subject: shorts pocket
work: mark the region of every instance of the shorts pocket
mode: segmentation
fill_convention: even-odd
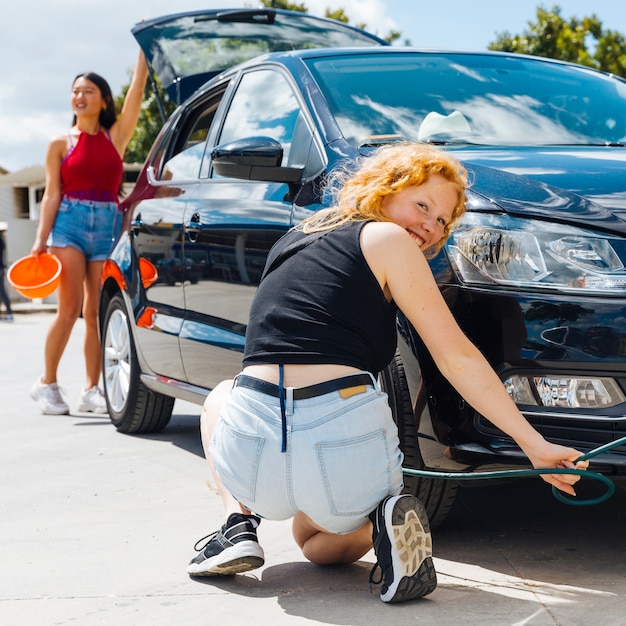
[[[58,213],[61,213],[66,214],[72,212],[73,208],[71,203],[66,201],[61,201],[58,208]]]
[[[239,432],[231,428],[222,419],[217,422],[209,448],[213,463],[220,479],[230,494],[243,504],[248,505],[255,503],[258,472],[263,448],[265,441],[264,437]]]
[[[319,467],[325,487],[331,512],[338,516],[345,515],[350,516],[368,514],[391,490],[389,449],[387,442],[387,430],[381,429],[370,433],[349,439],[327,443],[321,442],[316,445]]]

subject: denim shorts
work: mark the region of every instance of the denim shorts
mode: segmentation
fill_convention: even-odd
[[[294,401],[291,397],[290,388],[286,388],[287,443],[285,452],[281,452],[282,434],[281,412],[279,399],[256,390],[238,386],[233,387],[216,426],[210,445],[210,455],[218,475],[226,488],[241,504],[263,518],[277,520],[289,519],[301,511],[324,529],[339,534],[355,531],[367,523],[367,517],[386,496],[400,493],[402,486],[402,457],[397,431],[388,403],[387,395],[379,389],[374,383],[363,392],[345,399],[336,391],[312,398]]]
[[[105,260],[111,251],[120,234],[122,223],[122,215],[119,211],[117,203],[85,200],[70,198],[62,198],[52,230],[47,241],[47,246],[62,247],[71,246],[83,253],[88,261],[98,261]]]

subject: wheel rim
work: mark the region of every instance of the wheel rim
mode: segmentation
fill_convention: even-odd
[[[106,329],[103,348],[103,375],[105,382],[105,393],[111,409],[117,413],[121,412],[127,401],[130,384],[131,367],[130,362],[131,352],[130,335],[126,316],[120,309],[116,309],[110,315]]]

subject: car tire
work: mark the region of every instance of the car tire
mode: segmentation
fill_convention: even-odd
[[[134,343],[129,320],[121,295],[117,295],[109,302],[104,319],[102,337],[102,364],[104,391],[110,418],[117,430],[124,433],[134,434],[159,432],[168,424],[173,410],[174,398],[152,391],[141,381],[139,364]]]
[[[423,470],[428,469],[425,465],[420,449],[420,442],[410,394],[401,355],[397,353],[389,365],[380,375],[382,389],[387,393],[394,420],[398,428],[400,447],[404,455],[403,467],[407,469]],[[403,493],[409,493],[415,495],[423,504],[426,510],[431,527],[436,527],[442,524],[446,518],[454,502],[458,489],[458,483],[451,480],[426,478],[405,473]]]

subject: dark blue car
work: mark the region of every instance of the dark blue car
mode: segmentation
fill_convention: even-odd
[[[249,306],[271,245],[291,226],[328,203],[323,184],[328,170],[364,157],[379,144],[405,140],[433,143],[458,156],[470,173],[469,210],[442,251],[431,263],[436,280],[461,327],[487,358],[528,420],[548,439],[585,451],[626,435],[626,82],[620,78],[563,62],[511,54],[421,50],[389,46],[376,37],[333,21],[275,10],[182,14],[139,24],[133,31],[171,97],[182,102],[158,137],[127,203],[127,229],[105,267],[101,303],[105,392],[112,421],[122,433],[155,432],[167,426],[175,397],[202,403],[209,389],[239,371]],[[517,445],[464,402],[440,374],[410,323],[398,316],[399,349],[393,362],[380,374],[398,424],[406,467],[452,471],[516,466],[527,462]],[[433,525],[442,522],[454,498],[458,483],[406,476],[406,487],[424,501]],[[625,446],[596,457],[591,467],[615,475],[626,473]]]

